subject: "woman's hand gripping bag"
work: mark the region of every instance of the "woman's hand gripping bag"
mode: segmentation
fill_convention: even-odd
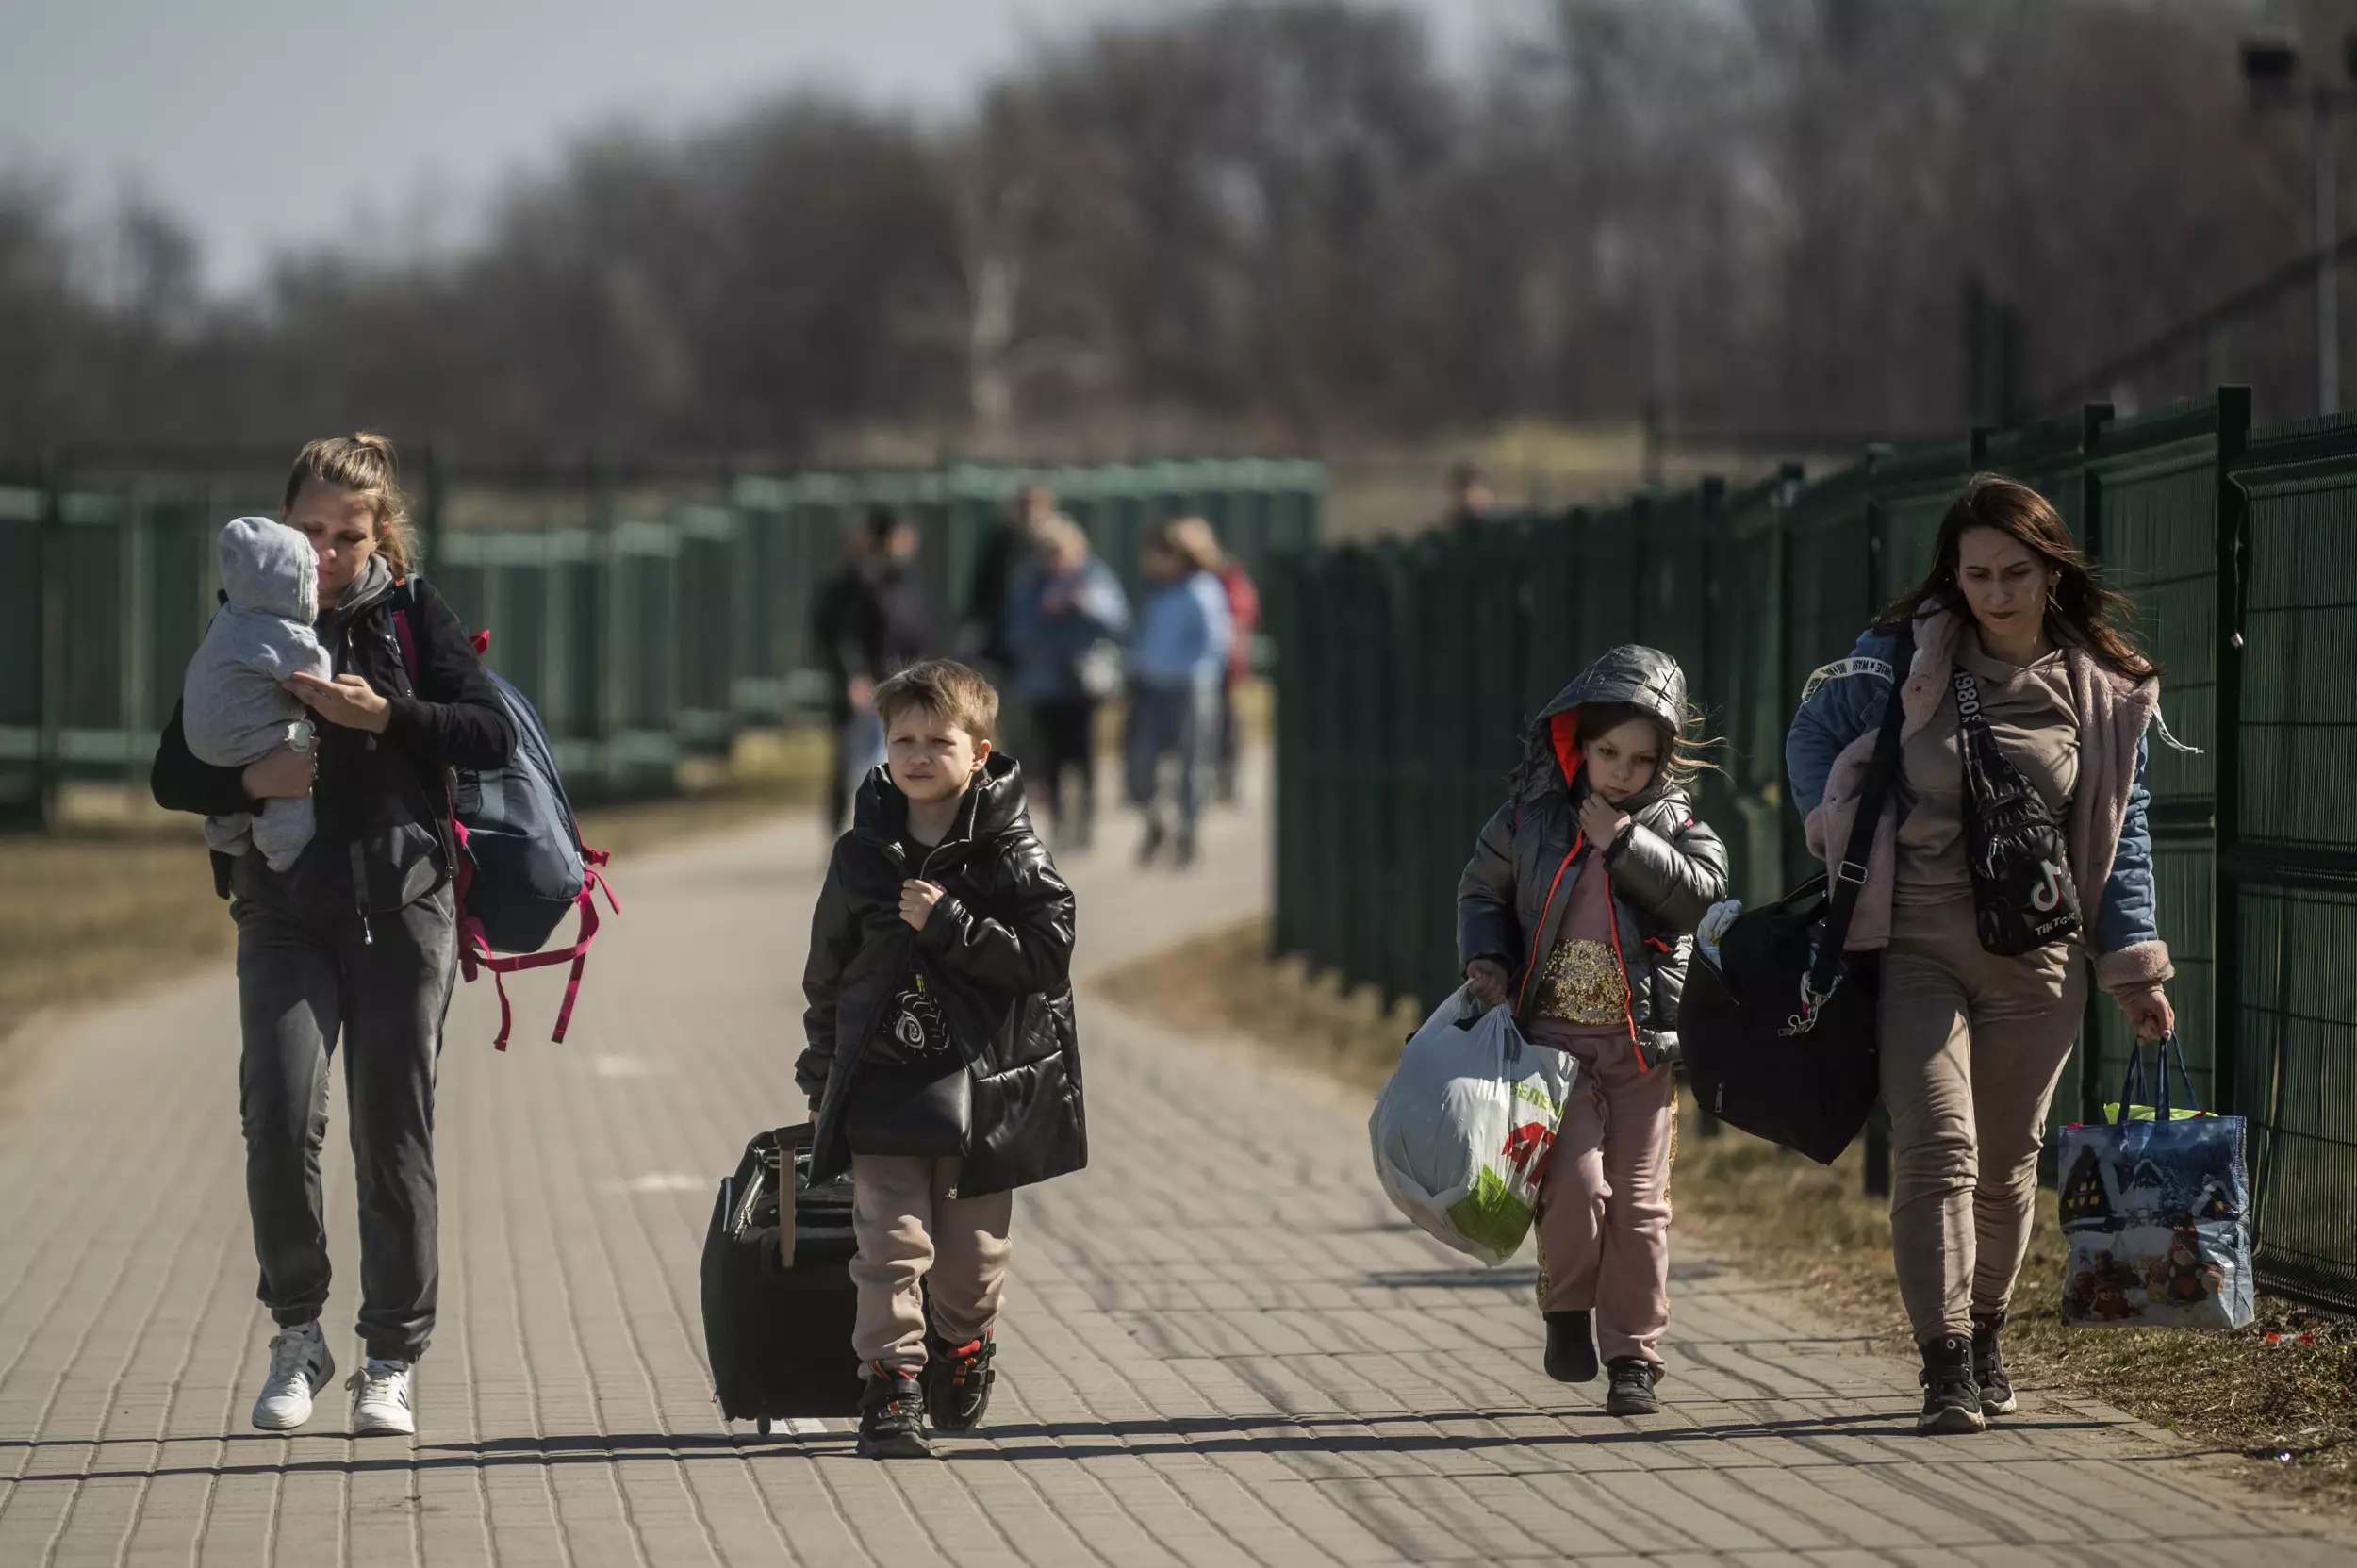
[[[1514,1256],[1532,1225],[1538,1193],[1564,1105],[1578,1074],[1574,1058],[1524,1040],[1508,1006],[1492,1006],[1483,1013],[1461,987],[1409,1040],[1396,1071],[1381,1089],[1368,1125],[1376,1169],[1384,1190],[1403,1214],[1444,1245],[1495,1266]]]

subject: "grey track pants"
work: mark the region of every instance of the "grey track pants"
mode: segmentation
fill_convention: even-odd
[[[437,1191],[433,1153],[434,1095],[442,1028],[457,965],[453,902],[449,887],[363,924],[356,914],[321,920],[296,909],[283,881],[249,854],[239,859],[234,882],[241,1018],[240,1110],[247,1152],[247,1191],[263,1301],[282,1328],[316,1319],[328,1299],[330,1274],[320,1160],[327,1130],[328,1063],[340,1043],[344,1056],[347,1124],[356,1171],[362,1299],[356,1327],[371,1357],[414,1362],[433,1331],[438,1282]]]

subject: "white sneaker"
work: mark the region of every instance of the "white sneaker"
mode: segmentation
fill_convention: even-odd
[[[410,1394],[411,1367],[408,1363],[371,1360],[349,1378],[346,1386],[354,1392],[351,1431],[354,1436],[388,1435],[414,1435],[415,1421]]]
[[[281,1331],[270,1340],[271,1361],[267,1379],[251,1415],[254,1427],[267,1430],[290,1430],[304,1426],[312,1415],[315,1393],[333,1380],[334,1362],[317,1320]]]

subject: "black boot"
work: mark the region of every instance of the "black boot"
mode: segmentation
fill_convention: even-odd
[[[1979,1393],[1981,1410],[1985,1417],[2017,1412],[2018,1403],[2003,1363],[2000,1337],[2005,1320],[2004,1313],[1972,1315],[1972,1367]]]
[[[985,1411],[995,1378],[993,1363],[996,1343],[986,1334],[967,1344],[954,1346],[940,1339],[929,1336],[924,1387],[927,1414],[934,1430],[942,1432],[967,1432],[979,1426]]]
[[[1161,819],[1149,814],[1146,820],[1144,834],[1136,853],[1137,864],[1141,867],[1151,866],[1162,850],[1167,838],[1167,831]]]
[[[1595,1379],[1599,1367],[1591,1329],[1591,1313],[1586,1311],[1545,1312],[1546,1338],[1544,1368],[1549,1378],[1563,1383],[1584,1383]]]
[[[1606,1408],[1607,1414],[1617,1416],[1647,1415],[1659,1413],[1660,1406],[1655,1388],[1655,1376],[1652,1366],[1641,1357],[1616,1357],[1609,1364],[1610,1375]]]
[[[1920,1377],[1926,1395],[1917,1430],[1921,1434],[1960,1434],[1983,1431],[1985,1425],[1980,1393],[1972,1369],[1972,1343],[1962,1336],[1949,1334],[1924,1343],[1920,1347],[1924,1365]]]
[[[906,1372],[873,1363],[861,1397],[861,1421],[857,1444],[859,1456],[874,1459],[930,1457],[930,1447],[923,1430],[923,1401],[915,1377]]]

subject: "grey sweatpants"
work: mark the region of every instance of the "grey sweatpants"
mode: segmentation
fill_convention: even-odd
[[[1893,1177],[1891,1225],[1897,1279],[1918,1345],[1947,1334],[1970,1335],[1971,1315],[2005,1312],[2028,1245],[2047,1111],[2085,1012],[2087,964],[2074,944],[2058,944],[2018,957],[1995,957],[1980,947],[1970,894],[1939,905],[1897,907],[1891,942],[1883,956],[1878,1011],[1883,1097],[1892,1120]]]
[[[240,1111],[246,1146],[249,1209],[260,1274],[259,1297],[283,1328],[317,1319],[328,1299],[330,1271],[319,1157],[326,1135],[329,1059],[343,1047],[348,1130],[356,1172],[362,1299],[356,1327],[371,1357],[412,1362],[425,1349],[434,1324],[438,1282],[437,1191],[433,1153],[434,1096],[441,1033],[457,962],[453,894],[447,886],[396,912],[375,914],[364,928],[356,913],[321,919],[296,909],[284,880],[250,854],[237,860],[233,882],[242,1033]]]

